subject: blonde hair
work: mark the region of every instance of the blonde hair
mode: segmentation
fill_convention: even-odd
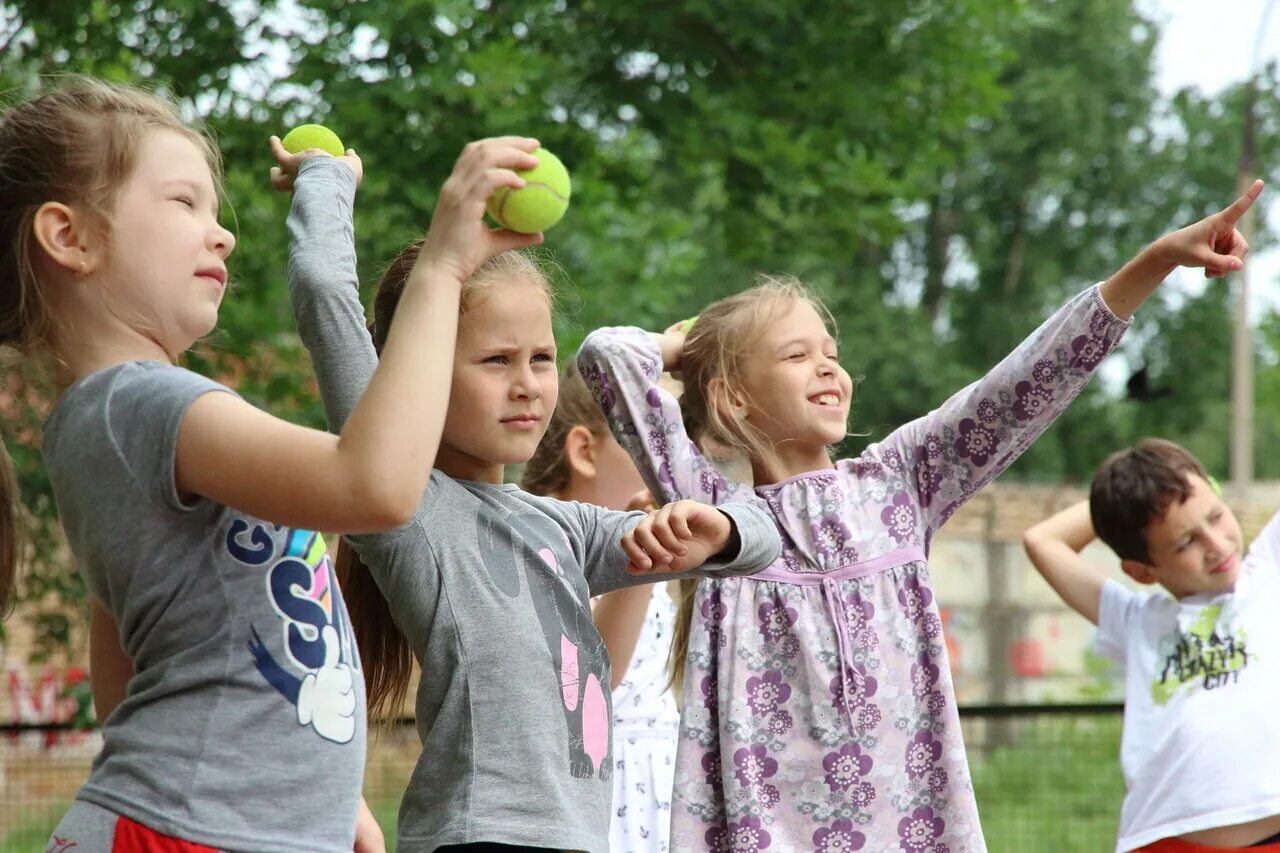
[[[527,250],[504,252],[489,258],[464,282],[461,293],[460,314],[464,315],[474,309],[495,284],[523,279],[540,287],[550,306],[554,303],[552,287],[540,259]],[[387,267],[380,278],[374,298],[373,315],[369,328],[376,349],[380,352],[386,340],[400,298],[407,280],[415,265],[425,240],[423,237],[406,245]]]
[[[708,305],[698,316],[684,343],[680,359],[680,373],[685,387],[679,403],[687,433],[700,444],[710,439],[756,460],[772,449],[767,437],[743,418],[735,416],[726,409],[729,394],[750,400],[740,380],[747,360],[772,322],[799,303],[808,304],[818,312],[834,336],[835,326],[828,309],[807,286],[794,277],[760,274],[752,288]],[[680,581],[677,614],[668,664],[671,686],[677,688],[683,683],[697,586],[697,581]]]
[[[389,606],[368,569],[344,537],[339,544],[334,568],[343,590],[365,673],[368,711],[371,718],[393,719],[403,705],[412,674],[413,654],[407,639],[393,621]],[[463,315],[475,308],[495,286],[523,279],[541,288],[550,306],[553,302],[550,282],[535,256],[523,251],[510,251],[495,256],[481,265],[463,285],[460,310]],[[368,327],[379,354],[386,341],[398,302],[425,240],[417,240],[404,248],[390,263],[380,278],[374,300],[374,316]]]
[[[185,124],[172,101],[135,87],[80,77],[68,77],[57,86],[9,109],[0,117],[0,348],[11,347],[29,357],[48,352],[57,325],[48,296],[37,277],[38,244],[33,233],[36,213],[47,202],[58,202],[78,209],[102,238],[110,243],[112,214],[119,189],[133,172],[142,138],[150,131],[161,129],[180,133],[197,145],[210,166],[216,185],[220,182],[220,162],[215,145],[201,132]],[[7,452],[0,443],[0,589],[0,613],[13,596],[19,551],[14,541],[19,531],[17,486]]]
[[[741,383],[745,363],[770,325],[787,310],[800,303],[808,304],[816,310],[834,333],[834,325],[826,308],[810,289],[794,277],[760,274],[752,288],[711,304],[701,312],[685,340],[680,359],[680,372],[684,385],[680,405],[687,432],[695,441],[712,440],[755,459],[765,455],[771,448],[767,438],[747,421],[728,412],[726,402],[730,393],[744,399],[750,399]]]
[[[609,428],[599,407],[580,373],[574,360],[570,358],[563,369],[560,380],[558,401],[546,433],[532,456],[525,465],[521,480],[521,487],[530,493],[544,496],[562,493],[569,486],[570,472],[565,453],[565,443],[569,432],[576,426],[583,426],[599,437],[609,436]]]

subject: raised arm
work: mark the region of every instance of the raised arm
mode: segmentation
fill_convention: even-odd
[[[318,157],[299,163],[296,178],[291,182],[292,202],[287,224],[289,235],[288,279],[290,296],[300,338],[310,355],[330,431],[340,432],[370,382],[378,363],[359,293],[354,234],[354,201],[359,179],[357,172],[336,158]]]
[[[716,505],[751,496],[751,490],[724,477],[704,455],[686,431],[677,399],[658,382],[663,371],[674,365],[676,338],[651,334],[635,327],[600,328],[587,336],[578,353],[579,370],[596,399],[616,439],[630,454],[648,487],[660,504],[688,498]]]
[[[1073,298],[1044,322],[1013,351],[977,381],[958,392],[932,412],[897,429],[882,442],[867,449],[864,456],[878,456],[889,470],[903,470],[903,486],[919,507],[920,533],[926,542],[959,507],[1021,455],[1046,430],[1089,381],[1101,360],[1118,342],[1128,325],[1111,311],[1095,286]]]
[[[405,523],[419,505],[438,449],[448,403],[461,285],[487,257],[539,241],[540,235],[521,235],[487,226],[483,219],[486,199],[498,186],[524,186],[514,169],[534,167],[536,140],[511,137],[469,144],[443,187],[427,238],[403,289],[393,323],[376,369],[338,436],[302,428],[269,416],[230,394],[205,394],[193,402],[183,418],[177,453],[177,483],[180,491],[198,494],[260,518],[288,525],[350,533],[389,529]],[[316,152],[291,155],[276,153],[281,169],[299,165]]]
[[[905,469],[907,483],[922,508],[920,520],[926,540],[966,500],[1007,467],[1032,444],[1082,390],[1101,361],[1117,344],[1134,312],[1177,266],[1204,268],[1207,277],[1221,276],[1240,268],[1249,248],[1234,226],[1263,190],[1260,180],[1230,206],[1190,226],[1159,238],[1103,283],[1069,301],[981,379],[956,394],[935,411],[897,431],[871,451]]]
[[[1090,519],[1088,501],[1081,501],[1024,531],[1023,544],[1029,558],[1037,570],[1065,603],[1092,623],[1097,624],[1103,587],[1107,579],[1105,574],[1082,558],[1079,553],[1096,538]]]

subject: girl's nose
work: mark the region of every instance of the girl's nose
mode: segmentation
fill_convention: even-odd
[[[230,255],[236,244],[236,239],[234,234],[220,224],[215,224],[212,240],[214,251],[224,260]]]

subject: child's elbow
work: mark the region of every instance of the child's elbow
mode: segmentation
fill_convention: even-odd
[[[425,483],[409,478],[413,481],[400,484],[394,489],[389,489],[381,508],[383,513],[384,519],[392,528],[398,528],[408,523],[414,516],[416,511],[422,500]]]
[[[1032,527],[1023,532],[1022,537],[1022,544],[1025,552],[1030,559],[1034,562],[1042,545],[1042,537],[1036,527]]]
[[[407,494],[387,501],[380,509],[379,523],[386,529],[396,529],[409,523],[413,518],[419,502],[420,494],[415,499],[409,499]]]
[[[383,479],[379,481],[367,482],[353,492],[352,499],[362,519],[361,526],[373,531],[392,530],[403,526],[412,520],[422,497],[422,485]]]

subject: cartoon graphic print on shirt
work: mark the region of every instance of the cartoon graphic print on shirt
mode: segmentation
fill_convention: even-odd
[[[1234,630],[1229,626],[1219,627],[1218,622],[1222,612],[1222,605],[1205,606],[1186,632],[1179,626],[1161,640],[1159,648],[1158,670],[1152,683],[1152,701],[1158,705],[1167,704],[1185,684],[1190,684],[1193,691],[1197,682],[1207,691],[1239,682],[1240,673],[1249,665],[1249,655],[1246,647],[1247,633],[1242,630]]]
[[[263,677],[296,708],[298,724],[311,727],[320,737],[340,744],[352,741],[356,730],[357,698],[354,682],[361,671],[354,639],[323,539],[318,533],[235,519],[224,542],[230,555],[247,566],[268,566],[264,574],[269,601],[280,620],[286,662],[277,661],[254,626],[247,644]],[[277,558],[277,533],[285,529],[283,553]]]
[[[609,659],[584,603],[588,594],[581,574],[567,575],[560,566],[577,564],[563,530],[541,514],[529,513],[499,519],[483,516],[478,521],[478,542],[481,558],[497,588],[512,599],[520,597],[520,577],[523,573],[553,666],[556,688],[560,694],[569,738],[569,767],[573,778],[589,778],[596,775],[607,781],[611,776],[609,719],[611,711],[602,685],[609,683]]]

